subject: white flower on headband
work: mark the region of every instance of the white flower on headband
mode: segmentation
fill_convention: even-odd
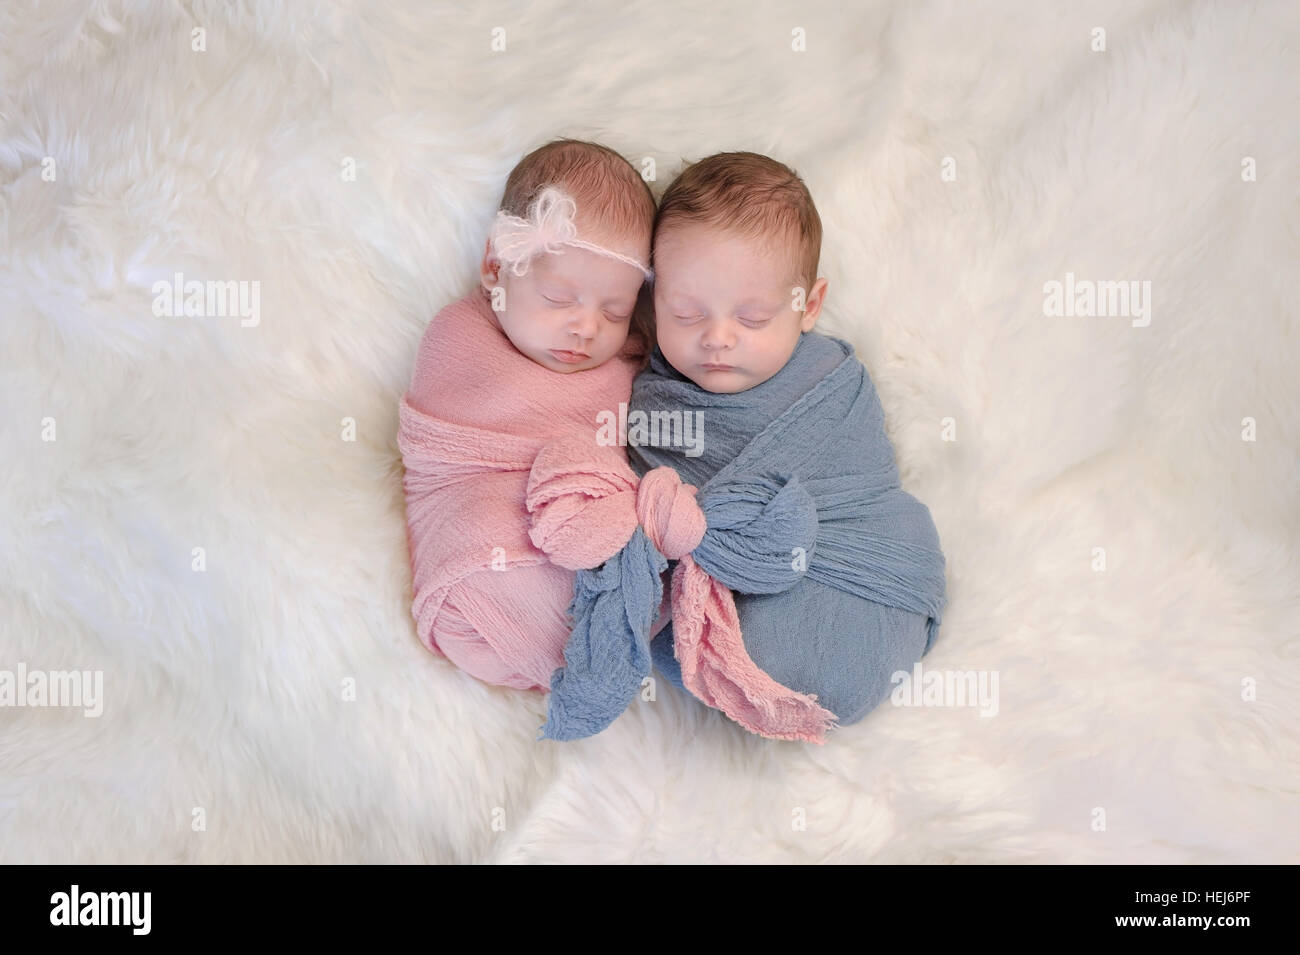
[[[493,254],[517,276],[525,275],[534,256],[545,253],[562,253],[564,246],[575,246],[623,262],[640,270],[648,281],[654,276],[652,270],[636,259],[578,238],[575,222],[576,202],[557,186],[546,186],[530,206],[527,220],[502,211],[498,212],[491,235]]]

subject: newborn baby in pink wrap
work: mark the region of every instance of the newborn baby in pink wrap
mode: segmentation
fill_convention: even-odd
[[[648,334],[638,326],[646,314],[636,305],[650,273],[648,266],[655,202],[645,182],[625,158],[598,144],[561,139],[525,156],[510,174],[496,222],[481,263],[479,288],[434,316],[422,340],[410,389],[402,401],[398,442],[404,459],[409,549],[413,573],[413,615],[423,644],[485,683],[547,691],[571,632],[566,612],[573,597],[574,571],[551,562],[532,542],[526,496],[530,472],[542,449],[555,442],[572,439],[594,443],[598,416],[629,400],[632,380],[648,358]],[[617,550],[628,530],[611,526],[609,541],[591,540],[596,549]]]

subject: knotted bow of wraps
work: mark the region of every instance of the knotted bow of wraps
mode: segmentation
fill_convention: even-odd
[[[558,563],[579,568],[572,608],[573,632],[564,654],[566,667],[554,675],[545,736],[566,740],[598,733],[626,708],[652,668],[648,634],[662,595],[660,574],[673,558],[672,619],[683,684],[699,699],[764,737],[822,742],[836,718],[813,697],[782,686],[760,669],[746,653],[732,593],[775,594],[796,586],[805,576],[867,600],[927,616],[927,650],[937,634],[944,600],[944,559],[926,506],[902,491],[875,389],[847,341],[807,332],[782,372],[748,391],[728,395],[704,391],[671,367],[656,348],[648,368],[635,381],[629,416],[640,410],[661,423],[692,414],[703,428],[696,448],[658,432],[648,444],[629,427],[628,451],[645,475],[640,485],[621,469],[616,480],[582,480],[569,469],[545,467],[540,454],[529,480],[528,506],[534,517],[532,541]],[[601,566],[568,552],[600,509],[605,520],[612,508],[630,531],[627,546]],[[678,475],[700,476],[699,492]],[[799,640],[799,620],[790,620],[791,640]]]

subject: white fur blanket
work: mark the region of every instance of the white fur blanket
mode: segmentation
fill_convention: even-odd
[[[1288,3],[868,4],[633,3],[579,18],[559,4],[343,3],[102,3],[5,3],[0,25],[0,668],[101,672],[102,714],[31,705],[0,709],[0,844],[4,862],[510,861],[1300,862],[1293,801],[1300,784],[1300,416],[1296,393],[1300,8]],[[825,747],[762,741],[665,686],[593,740],[537,743],[545,698],[481,685],[420,646],[411,617],[396,415],[425,323],[469,288],[507,171],[526,149],[560,135],[602,140],[653,172],[659,193],[686,159],[732,148],[770,152],[804,174],[825,221],[826,330],[852,340],[879,388],[905,488],[931,507],[948,562],[950,607],[927,669],[997,675],[997,708],[885,705]]]

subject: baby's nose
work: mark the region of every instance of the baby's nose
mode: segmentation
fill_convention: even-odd
[[[703,331],[701,342],[704,348],[714,350],[729,347],[734,344],[734,335],[725,320],[715,320],[708,323]]]
[[[579,307],[575,312],[569,325],[569,330],[574,334],[582,338],[587,339],[594,337],[598,328],[599,318],[598,311],[592,307]]]

